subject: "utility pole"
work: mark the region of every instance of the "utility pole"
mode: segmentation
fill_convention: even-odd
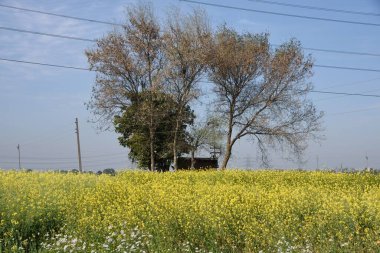
[[[21,162],[20,149],[20,145],[19,144],[17,145],[18,153],[19,166],[19,170],[21,170]]]
[[[218,158],[221,153],[221,149],[216,147],[214,144],[212,148],[214,150],[210,152],[211,156],[211,158],[216,159]]]
[[[78,119],[77,117],[75,121],[76,127],[77,143],[78,154],[79,166],[79,171],[82,172],[82,165],[81,156],[80,145],[79,132]]]
[[[367,152],[365,157],[366,159],[366,168],[370,168],[368,166],[368,155]]]

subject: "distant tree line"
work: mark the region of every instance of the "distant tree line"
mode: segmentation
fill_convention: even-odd
[[[112,126],[120,136],[119,141],[121,145],[130,148],[129,157],[141,167],[153,170],[163,164],[172,163],[177,170],[177,158],[184,154],[190,154],[193,158],[196,151],[209,145],[219,145],[223,142],[224,158],[220,168],[226,168],[236,142],[243,137],[250,137],[257,145],[262,156],[262,161],[266,163],[268,148],[278,148],[289,151],[298,158],[306,147],[308,138],[317,138],[320,130],[322,115],[306,96],[313,87],[308,80],[312,73],[313,62],[310,56],[305,56],[298,41],[293,39],[274,49],[270,46],[268,34],[240,33],[224,24],[215,30],[210,27],[206,12],[197,8],[190,13],[183,13],[178,9],[171,9],[164,22],[158,21],[151,4],[139,4],[128,8],[126,22],[120,30],[116,28],[98,40],[95,46],[85,51],[91,69],[97,73],[91,99],[87,105],[99,121],[101,127],[106,128]],[[213,84],[212,93],[216,99],[208,106],[209,112],[207,119],[201,122],[192,107],[203,91],[201,85],[204,80]]]

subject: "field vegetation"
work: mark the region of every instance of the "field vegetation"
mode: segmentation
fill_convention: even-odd
[[[164,173],[142,172],[122,172],[115,176],[83,174],[62,174],[50,172],[9,172],[1,171],[0,179],[0,252],[378,252],[380,245],[380,176],[369,173],[342,173],[286,171],[213,171]]]

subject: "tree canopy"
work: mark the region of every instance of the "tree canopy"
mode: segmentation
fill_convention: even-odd
[[[172,162],[177,170],[177,156],[193,152],[203,144],[194,145],[194,141],[200,136],[212,134],[210,126],[192,126],[195,116],[192,107],[203,91],[202,83],[206,78],[212,84],[215,101],[207,108],[218,121],[218,138],[224,137],[224,156],[221,168],[226,168],[234,147],[238,140],[249,137],[257,146],[262,155],[263,161],[267,161],[267,150],[273,148],[282,148],[299,158],[307,146],[308,140],[318,137],[321,127],[321,115],[307,96],[312,89],[309,79],[312,75],[313,60],[310,55],[304,55],[300,42],[294,38],[274,49],[269,42],[269,34],[240,33],[225,25],[213,30],[209,24],[206,13],[201,10],[195,10],[190,13],[183,14],[177,8],[169,12],[165,22],[161,22],[155,15],[151,4],[138,4],[127,9],[127,20],[121,29],[116,29],[98,40],[94,47],[86,51],[91,70],[96,71],[97,75],[88,107],[101,122],[112,123],[119,136],[120,144],[130,149],[129,157],[141,166],[153,170],[157,168],[156,162],[168,164]]]
[[[150,92],[144,92],[139,95],[138,101],[133,101],[132,104],[124,109],[122,114],[114,116],[115,131],[121,135],[118,139],[121,145],[130,149],[129,157],[133,162],[137,162],[139,167],[151,169],[150,158],[150,150],[146,148],[149,144],[149,127],[146,123],[146,118],[143,111],[147,105],[145,97],[150,97]],[[176,116],[175,103],[169,95],[162,93],[154,93],[153,102],[156,114],[160,114],[163,110],[165,113],[159,122],[155,134],[155,140],[153,144],[154,158],[157,163],[158,170],[167,170],[173,158],[172,143],[174,132],[173,130],[176,124]],[[178,133],[177,156],[189,152],[190,148],[190,137],[186,131],[186,127],[193,122],[194,115],[189,107],[185,107],[183,115],[183,123],[180,127]]]
[[[297,156],[301,155],[306,146],[308,138],[320,130],[320,121],[322,114],[318,113],[311,101],[305,96],[311,91],[312,87],[308,80],[312,73],[313,62],[309,56],[304,56],[300,43],[295,40],[290,40],[274,50],[270,46],[267,34],[254,34],[247,33],[239,34],[233,29],[223,26],[216,32],[212,50],[213,57],[209,65],[209,79],[214,85],[214,91],[217,96],[217,109],[219,113],[227,118],[227,131],[224,160],[221,167],[225,169],[232,153],[232,148],[238,140],[246,136],[250,136],[254,138],[266,162],[266,147],[285,146]]]

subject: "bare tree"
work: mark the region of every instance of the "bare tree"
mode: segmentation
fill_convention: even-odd
[[[165,79],[167,83],[167,91],[172,97],[176,103],[176,124],[174,129],[173,146],[173,166],[176,171],[177,167],[178,145],[178,134],[183,124],[189,120],[190,115],[186,113],[186,109],[192,101],[198,97],[199,93],[197,88],[197,84],[205,70],[206,64],[205,56],[207,56],[206,51],[211,38],[211,34],[207,18],[205,12],[198,9],[187,15],[182,15],[178,9],[174,9],[169,13],[167,21],[167,29],[164,36],[165,42],[166,69],[165,74]]]
[[[243,137],[250,136],[255,139],[261,152],[265,155],[267,147],[287,147],[294,154],[299,156],[306,147],[308,137],[315,137],[320,128],[320,122],[322,115],[306,97],[312,87],[306,79],[312,75],[312,59],[304,56],[299,42],[292,40],[282,45],[274,51],[270,48],[267,34],[258,34],[254,35],[247,33],[241,35],[232,29],[221,27],[215,37],[209,69],[209,78],[215,85],[214,89],[217,95],[217,107],[220,113],[227,116],[227,137],[225,149],[225,154],[221,168],[225,169],[231,156],[234,144]]]
[[[160,26],[153,13],[152,6],[147,4],[141,4],[127,9],[127,21],[122,30],[115,30],[97,41],[97,45],[94,49],[86,50],[87,55],[91,70],[97,71],[96,82],[93,88],[91,101],[88,104],[88,108],[103,122],[108,123],[112,122],[114,116],[120,114],[124,108],[130,105],[132,101],[138,101],[139,97],[139,93],[147,91],[150,96],[144,96],[146,99],[141,115],[144,119],[148,118],[150,144],[151,164],[152,171],[155,167],[154,154],[154,146],[155,130],[161,115],[156,113],[157,109],[154,106],[154,99],[161,91],[163,82],[162,75],[164,57],[162,51],[163,42],[160,33]]]

